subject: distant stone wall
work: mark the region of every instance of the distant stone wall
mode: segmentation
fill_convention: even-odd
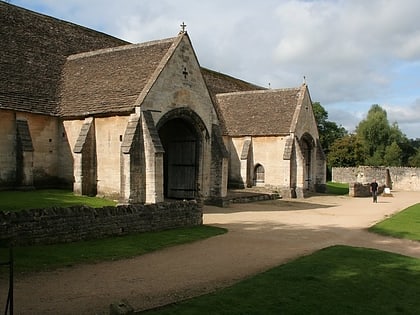
[[[55,208],[26,210],[17,212],[6,212],[0,211],[0,239],[11,239],[16,245],[48,244],[61,243],[123,235],[132,233],[162,230],[181,227],[202,225],[202,204],[195,201],[177,201],[146,205],[126,205],[114,207],[92,208],[84,206],[75,206],[67,208]]]
[[[353,183],[349,184],[349,196],[354,197],[371,197],[372,195],[371,191],[370,190],[370,184],[368,183]],[[378,194],[382,194],[384,191],[385,185],[379,185],[378,188]]]
[[[332,167],[332,181],[343,183],[369,183],[375,178],[380,185],[385,185],[394,190],[416,191],[420,191],[420,168],[402,167],[380,167],[361,166],[357,167]]]

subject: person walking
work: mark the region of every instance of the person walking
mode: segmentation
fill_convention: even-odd
[[[372,195],[373,199],[373,202],[376,203],[377,203],[378,184],[374,178],[370,185],[370,191]]]

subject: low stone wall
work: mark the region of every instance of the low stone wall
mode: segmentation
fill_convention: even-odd
[[[356,183],[352,183],[350,184],[349,185],[349,196],[356,197],[371,197],[372,195],[370,191],[370,184]],[[379,185],[378,188],[378,194],[382,194],[385,188],[385,185]]]
[[[125,205],[114,207],[92,208],[84,206],[75,206],[67,208],[54,208],[26,210],[17,212],[6,212],[0,211],[0,239],[11,239],[15,245],[50,244],[102,238],[140,232],[155,231],[181,227],[201,225],[203,214],[202,204],[195,201],[177,201],[146,205]]]
[[[361,166],[357,167],[332,167],[332,181],[343,183],[352,183],[356,182],[361,183],[370,183],[375,178],[379,184],[385,185],[393,190],[420,191],[420,168],[408,167],[382,167]]]

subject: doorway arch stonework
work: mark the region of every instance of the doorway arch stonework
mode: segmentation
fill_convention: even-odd
[[[163,162],[164,197],[174,199],[194,199],[200,197],[203,186],[203,166],[205,158],[205,148],[206,144],[209,140],[209,133],[202,120],[195,112],[188,108],[182,107],[168,112],[158,121],[157,128],[161,142],[165,152]]]
[[[315,142],[313,138],[309,133],[305,133],[299,140],[299,144],[301,155],[301,163],[303,167],[302,170],[302,180],[303,196],[305,193],[305,191],[314,191],[314,184],[315,172],[314,174],[315,168],[313,162],[315,159]]]

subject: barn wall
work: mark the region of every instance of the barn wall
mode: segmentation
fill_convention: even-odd
[[[120,171],[121,145],[122,141],[129,118],[128,116],[113,116],[115,117],[99,118],[95,119],[96,144],[97,164],[97,187],[98,195],[112,197],[118,199],[120,193],[121,181]]]
[[[246,178],[250,179],[250,185],[256,185],[253,182],[254,176],[253,172],[256,165],[259,164],[264,167],[265,175],[264,186],[279,189],[285,187],[289,188],[290,182],[290,160],[283,160],[284,151],[286,143],[286,137],[274,136],[263,136],[259,137],[252,137],[250,148],[250,152],[246,160],[241,159],[245,143],[251,137],[233,137],[225,141],[230,152],[229,167],[229,185],[232,187],[247,187]],[[242,165],[247,162],[248,166]],[[250,174],[245,174],[247,172]]]
[[[246,187],[246,183],[243,178],[241,172],[241,159],[240,159],[243,146],[245,141],[245,137],[234,137],[226,139],[227,146],[229,153],[229,158],[228,179],[228,183],[229,187],[234,188],[242,188]]]
[[[289,161],[283,159],[284,150],[286,142],[285,137],[274,136],[272,137],[253,137],[252,141],[254,166],[260,164],[264,167],[265,173],[265,185],[279,187],[288,186],[289,180]]]
[[[31,154],[31,165],[25,166],[31,168],[33,185],[36,187],[70,187],[72,180],[71,171],[72,167],[72,159],[68,144],[67,136],[59,118],[45,115],[22,112],[17,112],[1,110],[0,117],[0,123],[2,131],[0,134],[0,187],[5,188],[12,188],[20,185],[16,181],[16,155],[17,135],[16,120],[21,120],[26,121],[33,150]]]
[[[12,187],[15,185],[16,177],[16,135],[15,112],[8,110],[0,110],[0,124],[1,128],[0,137],[0,189],[3,189]]]

